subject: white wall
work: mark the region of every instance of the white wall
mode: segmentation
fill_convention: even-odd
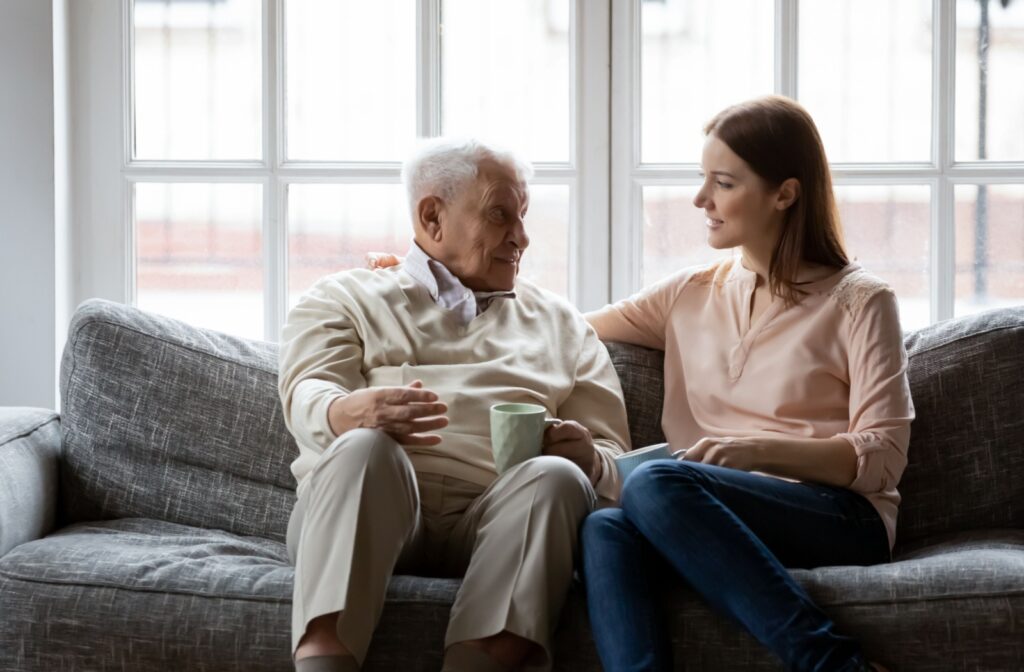
[[[55,202],[53,8],[51,2],[36,0],[0,0],[0,406],[28,406],[55,407],[56,345],[55,302]]]

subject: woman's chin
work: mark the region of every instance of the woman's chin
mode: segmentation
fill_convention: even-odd
[[[718,250],[725,249],[729,249],[737,246],[739,243],[724,236],[718,235],[714,232],[709,232],[707,239],[707,244],[712,248]]]

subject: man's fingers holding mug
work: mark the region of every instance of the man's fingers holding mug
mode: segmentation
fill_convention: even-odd
[[[578,441],[591,442],[590,433],[588,429],[576,421],[567,420],[565,421],[559,421],[546,429],[544,436],[544,441],[545,445],[550,445],[556,443],[570,441]]]

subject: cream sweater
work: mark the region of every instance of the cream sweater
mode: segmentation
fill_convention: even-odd
[[[552,417],[578,421],[591,431],[604,468],[596,489],[601,497],[617,500],[621,483],[612,459],[629,448],[627,421],[620,385],[607,351],[581,315],[563,299],[521,280],[515,288],[516,298],[499,300],[463,327],[451,312],[435,304],[428,291],[398,266],[389,269],[347,271],[325,277],[315,284],[289,313],[281,338],[279,388],[286,423],[301,451],[291,467],[299,486],[334,438],[327,419],[327,408],[334,399],[360,388],[407,385],[418,378],[448,405],[449,426],[437,432],[444,440],[437,446],[406,446],[406,450],[417,472],[447,475],[486,486],[497,477],[490,442],[489,407],[498,402],[528,402],[545,406]]]

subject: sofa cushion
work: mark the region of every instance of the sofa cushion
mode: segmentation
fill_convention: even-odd
[[[125,519],[73,525],[43,539],[21,545],[0,559],[0,592],[3,596],[0,641],[4,670],[117,670],[130,669],[221,670],[289,670],[292,585],[294,574],[283,543],[147,519]],[[386,609],[370,650],[368,670],[437,670],[449,615],[460,581],[398,576],[389,583]]]
[[[940,323],[909,334],[906,338],[909,361],[908,376],[917,417],[912,425],[907,467],[899,486],[902,499],[897,526],[898,545],[945,532],[994,528],[1024,528],[1024,306],[997,310]]]
[[[111,302],[90,299],[79,308],[72,321],[61,367],[63,458],[61,469],[63,512],[67,521],[144,517],[283,541],[294,498],[295,482],[287,467],[298,451],[284,424],[277,392],[277,346],[216,333]]]
[[[664,352],[620,343],[608,343],[607,348],[618,375],[623,390],[628,419],[632,446],[635,449],[666,441],[661,425],[664,390]]]
[[[289,670],[291,571],[282,543],[150,520],[136,519],[77,524],[41,540],[24,544],[0,559],[0,589],[4,607],[0,625],[0,651],[5,651],[4,670],[60,669],[118,670],[122,669]],[[945,670],[951,659],[973,661],[979,669],[1022,669],[1024,650],[1020,645],[1019,615],[1024,608],[1024,530],[961,533],[921,543],[891,564],[869,567],[835,567],[793,571],[795,577],[846,632],[859,637],[871,654],[896,669]],[[366,670],[438,670],[449,612],[460,581],[398,576],[389,585],[385,610],[371,646]],[[683,635],[673,642],[677,663],[689,669],[780,670],[779,663],[748,634],[716,614],[676,579],[664,581],[672,632]],[[589,631],[582,589],[576,584],[570,594],[555,638],[556,672],[600,669]]]

